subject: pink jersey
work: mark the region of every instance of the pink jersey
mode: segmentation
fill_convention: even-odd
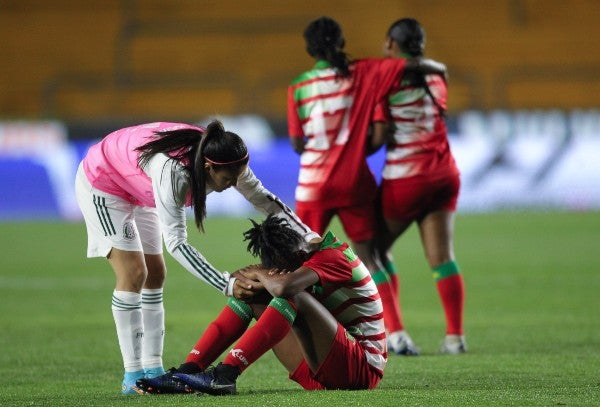
[[[387,180],[398,179],[424,175],[434,178],[458,173],[458,169],[451,153],[447,135],[447,130],[444,120],[435,104],[424,88],[411,85],[408,81],[403,81],[397,90],[392,92],[388,98],[387,103],[378,105],[374,117],[374,121],[393,121],[396,127],[393,144],[387,147],[385,166],[382,173],[382,177]],[[440,75],[427,75],[426,80],[430,90],[436,101],[442,108],[446,109],[447,93],[447,84]]]
[[[375,105],[385,97],[403,74],[406,61],[401,59],[365,59],[354,62],[350,68],[352,75],[348,78],[341,78],[327,61],[318,61],[313,69],[302,74],[292,81],[288,89],[288,129],[290,137],[307,137],[307,142],[301,158],[298,184],[296,190],[296,200],[303,202],[319,202],[323,208],[331,208],[360,205],[372,200],[376,189],[375,180],[367,164],[365,153],[367,132]]]
[[[378,290],[366,267],[347,244],[339,241],[331,232],[326,232],[320,250],[302,265],[318,273],[319,283],[313,286],[313,296],[323,304],[346,330],[360,345],[364,351],[368,362],[381,376],[387,361],[387,353],[385,329],[383,321],[383,308]]]
[[[134,149],[156,138],[154,133],[158,131],[166,131],[190,128],[204,132],[204,129],[181,123],[155,122],[121,129],[111,133],[98,143],[91,147],[83,161],[83,167],[86,175],[91,185],[102,191],[122,198],[137,206],[156,207],[151,178],[138,166],[139,152]]]

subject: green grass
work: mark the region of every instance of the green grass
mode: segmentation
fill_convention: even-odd
[[[122,368],[109,304],[115,279],[104,259],[85,259],[85,227],[81,224],[45,223],[0,223],[0,378],[0,405],[5,406],[226,405],[293,406],[299,405],[394,406],[433,406],[437,405],[510,406],[600,405],[600,213],[509,213],[457,216],[455,245],[457,257],[468,287],[465,319],[470,353],[456,357],[435,355],[445,330],[440,303],[414,227],[395,245],[395,255],[402,279],[402,307],[406,326],[424,354],[414,358],[390,357],[384,378],[376,391],[305,392],[287,378],[286,373],[270,353],[254,364],[238,381],[239,394],[233,398],[185,396],[121,397],[119,391]],[[188,274],[169,258],[169,272],[165,293],[167,330],[164,359],[166,368],[180,363],[208,323],[225,304],[222,295]],[[206,236],[190,231],[194,244],[220,269],[230,271],[253,261],[242,244],[241,232],[249,226],[248,220],[208,219]],[[342,234],[337,223],[332,228]]]

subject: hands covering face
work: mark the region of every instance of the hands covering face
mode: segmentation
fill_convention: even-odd
[[[236,279],[233,290],[233,296],[238,299],[247,303],[263,303],[270,300],[271,296],[260,281],[260,276],[273,276],[279,274],[288,274],[290,271],[273,268],[267,268],[260,264],[259,264],[245,266],[231,274],[236,277]]]

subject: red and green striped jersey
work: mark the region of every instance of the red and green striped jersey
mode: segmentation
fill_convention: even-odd
[[[340,242],[329,230],[325,235],[319,251],[302,265],[318,273],[319,283],[313,286],[313,294],[318,301],[322,303],[360,345],[364,350],[369,364],[382,374],[387,360],[386,336],[383,320],[383,308],[378,290],[366,267],[347,243]]]
[[[337,71],[326,61],[318,61],[312,69],[300,75],[292,81],[288,88],[288,129],[290,137],[306,137],[307,141],[304,152],[301,156],[298,183],[296,190],[296,200],[303,202],[321,202],[325,208],[358,205],[372,200],[376,189],[375,180],[368,166],[365,153],[368,130],[376,104],[383,100],[404,73],[405,59],[364,59],[353,62],[350,67],[351,75],[346,78],[337,75]]]
[[[423,87],[416,87],[407,81],[403,81],[398,88],[393,91],[386,102],[378,105],[374,117],[374,121],[392,121],[396,128],[394,135],[394,143],[387,146],[386,159],[382,177],[389,180],[426,175],[430,177],[443,176],[459,172],[450,150],[445,122],[438,107]],[[447,84],[440,75],[426,75],[426,82],[435,101],[441,108],[445,109],[447,101]]]

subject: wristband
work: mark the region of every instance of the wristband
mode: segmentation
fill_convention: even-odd
[[[227,278],[228,276],[228,282],[224,290],[224,294],[229,297],[232,297],[233,295],[233,288],[236,280],[237,279],[229,274],[230,273],[225,272],[224,274]]]

